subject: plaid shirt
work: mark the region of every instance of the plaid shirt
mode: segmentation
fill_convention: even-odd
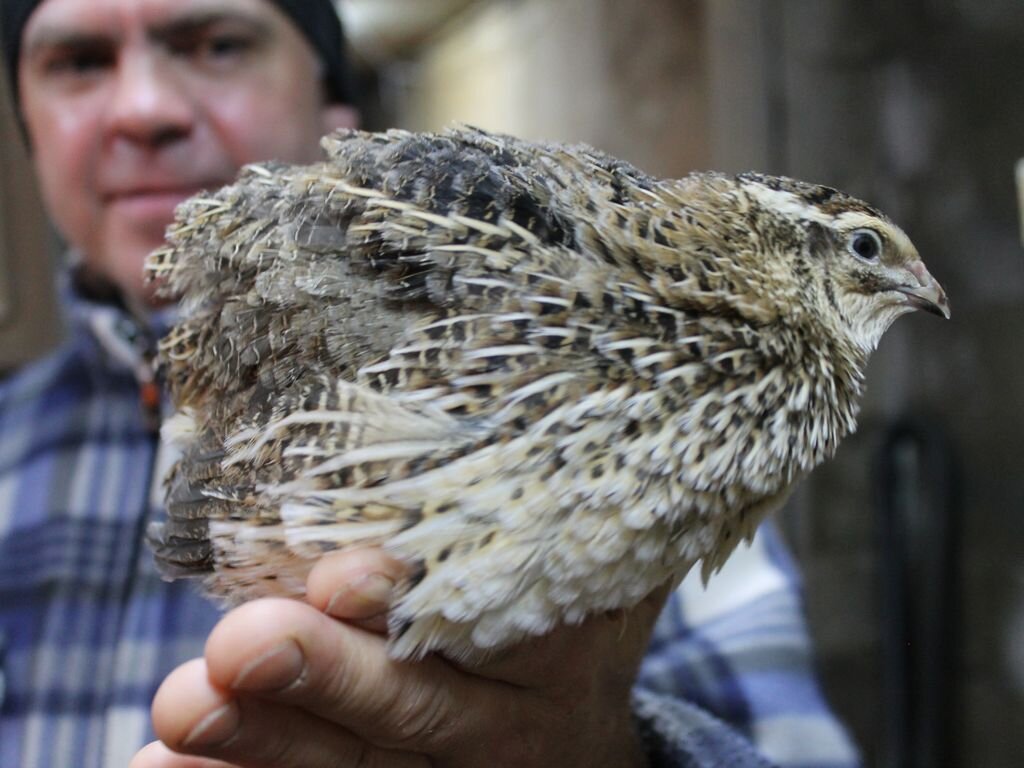
[[[139,328],[118,310],[71,297],[71,337],[57,352],[0,383],[0,765],[4,768],[123,768],[141,745],[153,738],[148,709],[159,682],[178,664],[202,653],[204,641],[219,614],[185,582],[163,583],[143,542],[143,530],[158,508],[160,461],[156,435],[139,405]],[[690,577],[672,597],[658,625],[635,692],[634,709],[653,766],[765,765],[764,756],[780,766],[855,766],[855,751],[827,708],[812,674],[795,573],[777,535],[770,529],[758,536],[753,547],[736,555],[706,591]]]

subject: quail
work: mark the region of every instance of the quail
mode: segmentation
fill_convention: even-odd
[[[166,577],[199,577],[206,591],[230,604],[265,595],[303,596],[305,575],[324,552],[381,545],[410,566],[389,613],[389,652],[400,659],[436,651],[457,659],[473,658],[596,612],[632,606],[655,588],[699,564],[706,579],[811,469],[832,455],[841,439],[854,430],[867,359],[892,321],[915,308],[949,317],[947,298],[904,233],[879,211],[834,189],[769,175],[696,173],[678,180],[659,180],[590,147],[534,143],[463,126],[438,133],[341,131],[324,138],[325,161],[300,167],[272,163],[246,167],[235,184],[182,204],[164,246],[149,257],[146,271],[165,296],[181,298],[181,319],[160,344],[159,363],[178,411],[163,430],[182,452],[167,484],[167,521],[151,525],[148,537]]]

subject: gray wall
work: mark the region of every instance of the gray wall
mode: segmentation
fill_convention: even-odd
[[[923,742],[905,765],[1016,766],[1024,756],[1024,449],[1024,262],[1012,168],[1024,152],[1024,5],[1000,1],[887,3],[846,0],[779,0],[743,4],[748,22],[760,62],[746,73],[759,81],[760,137],[767,169],[832,184],[878,204],[904,226],[951,297],[953,321],[943,324],[928,316],[902,319],[884,340],[872,364],[861,430],[805,487],[784,518],[806,571],[810,612],[831,697],[876,765],[899,765],[898,756],[886,647],[900,614],[892,614],[897,575],[880,563],[879,545],[894,526],[879,519],[879,462],[888,428],[909,417],[922,431],[926,452],[949,464],[911,473],[908,540],[910,592],[904,610],[920,633],[903,638],[909,685],[917,692],[916,716],[933,715],[935,754]],[[942,546],[942,525],[951,530],[950,568],[934,568],[928,559]],[[732,151],[745,160],[750,146],[719,145],[717,157],[732,166]],[[940,669],[926,670],[930,653],[949,661]],[[739,3],[712,4],[729,19]],[[928,710],[945,696],[950,705],[947,713]],[[929,618],[930,600],[950,613]],[[948,457],[939,443],[948,439]]]
[[[4,68],[0,65],[0,374],[44,353],[58,341],[61,325],[53,284],[53,250],[31,168],[7,93],[7,79]]]

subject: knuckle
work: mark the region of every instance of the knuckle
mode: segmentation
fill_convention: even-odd
[[[453,715],[445,697],[438,689],[425,686],[418,686],[411,691],[403,691],[401,695],[392,697],[389,706],[394,722],[394,733],[398,747],[427,744],[440,747],[449,742],[453,727]]]
[[[292,693],[298,695],[308,701],[315,701],[324,706],[331,707],[343,703],[346,710],[364,699],[358,692],[363,688],[372,688],[373,683],[363,679],[370,667],[362,657],[357,645],[345,643],[342,635],[337,646],[333,648],[329,658],[321,660],[313,666],[307,666],[301,677],[292,687]]]

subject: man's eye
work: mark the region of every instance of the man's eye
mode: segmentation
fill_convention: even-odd
[[[77,50],[54,54],[46,63],[45,68],[47,72],[60,75],[84,75],[99,71],[111,65],[114,57],[109,53],[97,50]]]
[[[251,45],[251,41],[241,36],[223,35],[211,37],[207,42],[205,47],[209,54],[215,56],[223,56],[235,54],[246,51]]]
[[[192,37],[188,39],[177,41],[171,48],[180,55],[186,56],[200,62],[205,62],[214,64],[231,62],[246,53],[253,46],[253,41],[248,37],[237,34],[219,33]]]

